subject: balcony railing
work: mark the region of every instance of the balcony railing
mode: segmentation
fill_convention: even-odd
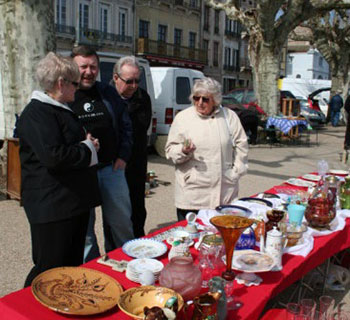
[[[82,44],[86,44],[91,45],[100,46],[104,44],[111,44],[117,46],[120,44],[132,44],[132,37],[130,36],[115,34],[113,33],[103,32],[99,30],[87,28],[81,28],[79,34],[79,42]],[[56,24],[56,32],[65,35],[75,36],[76,32],[75,27],[71,26]]]
[[[228,65],[224,64],[223,68],[227,71],[238,72],[240,71],[240,66],[234,65]]]
[[[85,43],[85,42],[95,44],[106,42],[113,42],[131,44],[132,42],[132,37],[130,36],[115,34],[113,33],[103,32],[99,30],[86,28],[82,28],[81,30],[80,28],[80,42]]]
[[[238,39],[242,38],[241,37],[241,33],[239,32],[226,29],[225,30],[225,35],[231,37]]]
[[[174,58],[178,58],[186,60],[196,61],[205,64],[207,60],[207,52],[201,49],[197,49],[193,48],[176,45],[164,42],[161,42],[144,38],[140,38],[136,40],[137,54],[150,54],[165,57]]]
[[[249,69],[249,70],[251,69],[251,65],[249,59],[247,58],[241,58],[240,57],[239,62],[241,69]]]
[[[56,24],[56,32],[59,33],[70,35],[75,35],[75,27],[71,26],[64,25],[60,24]]]

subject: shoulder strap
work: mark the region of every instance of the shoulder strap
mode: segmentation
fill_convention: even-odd
[[[229,136],[231,142],[233,147],[235,147],[235,145],[233,141],[231,132],[229,128],[229,125],[226,112],[225,108],[221,105],[220,106],[221,110],[222,109],[226,125],[226,126]]]

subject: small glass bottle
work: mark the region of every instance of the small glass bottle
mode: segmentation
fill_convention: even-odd
[[[202,287],[207,289],[208,285],[208,281],[215,276],[219,276],[225,268],[225,264],[222,259],[225,254],[225,248],[221,236],[217,234],[211,235],[205,235],[199,247],[198,262],[199,260],[199,267],[202,273]]]
[[[333,197],[334,198],[330,200],[333,201],[335,207],[337,205],[337,201],[339,184],[340,180],[335,176],[330,176],[326,178],[326,184],[328,188],[332,193]]]
[[[350,176],[346,176],[345,178],[345,182],[340,188],[339,197],[340,201],[341,209],[350,209]]]

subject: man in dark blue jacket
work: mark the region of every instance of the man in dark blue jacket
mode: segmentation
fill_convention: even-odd
[[[95,50],[85,46],[78,46],[73,49],[71,56],[78,65],[81,76],[79,88],[75,95],[75,100],[71,107],[78,116],[87,131],[92,133],[94,137],[98,138],[100,143],[98,171],[98,178],[102,201],[102,209],[105,244],[105,251],[108,252],[121,246],[127,241],[134,238],[131,216],[131,206],[128,186],[125,176],[125,166],[131,155],[132,141],[132,125],[128,113],[126,104],[111,86],[96,81],[99,70],[99,58]],[[95,213],[92,212],[90,219],[85,250],[85,262],[99,256],[99,252],[94,231]]]
[[[119,96],[127,103],[129,115],[131,119],[133,130],[133,146],[131,156],[126,168],[126,178],[129,186],[132,209],[132,215],[133,229],[135,237],[141,237],[145,235],[144,228],[147,214],[145,204],[145,187],[147,171],[147,131],[150,125],[152,114],[151,100],[147,92],[139,87],[140,77],[140,68],[137,59],[133,56],[126,56],[119,59],[114,67],[113,74],[114,85]]]
[[[336,94],[331,98],[330,103],[330,113],[331,123],[333,127],[336,127],[339,121],[341,108],[343,107],[343,100],[341,96],[340,97],[341,90],[338,90]]]

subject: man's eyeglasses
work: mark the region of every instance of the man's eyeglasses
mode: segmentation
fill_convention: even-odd
[[[135,84],[133,83],[138,84],[139,84],[140,80],[141,79],[136,78],[134,79],[130,79],[126,80],[122,78],[119,74],[117,74],[118,76],[125,84],[130,85]]]
[[[71,81],[67,79],[64,79],[64,81],[68,82],[66,83],[70,83],[76,88],[78,88],[79,84],[79,82]]]
[[[208,103],[210,100],[210,98],[202,96],[193,96],[193,100],[197,102],[200,101],[201,97],[203,99],[201,100],[205,103]]]

